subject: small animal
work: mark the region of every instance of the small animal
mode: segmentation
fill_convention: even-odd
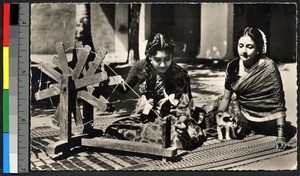
[[[238,126],[237,123],[237,116],[233,116],[231,115],[227,112],[223,112],[219,111],[216,115],[215,117],[216,117],[217,128],[218,138],[220,140],[224,140],[222,131],[225,127],[225,139],[227,140],[231,140],[231,136],[234,139],[236,139],[236,130]],[[231,130],[231,134],[230,136],[230,132]]]
[[[194,119],[190,117],[186,116],[179,116],[181,117],[175,119],[173,123],[176,123],[173,125],[175,128],[175,135],[173,132],[172,142],[172,146],[176,146],[179,149],[185,149],[190,150],[194,149],[199,146],[204,142],[206,138],[206,134],[204,130],[202,130]]]

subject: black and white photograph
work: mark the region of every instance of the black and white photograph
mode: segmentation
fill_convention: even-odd
[[[296,170],[298,166],[297,157],[297,21],[297,8],[296,3],[129,3],[62,3],[30,3],[30,168],[31,172],[56,171],[209,171],[265,171]]]

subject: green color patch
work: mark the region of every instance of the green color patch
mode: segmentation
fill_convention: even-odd
[[[3,92],[3,133],[9,133],[9,91],[8,89],[4,89]]]

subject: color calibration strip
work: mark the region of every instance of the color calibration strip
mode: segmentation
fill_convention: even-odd
[[[9,137],[9,42],[10,22],[10,4],[8,3],[4,3],[3,6],[3,103],[3,154],[3,173],[10,173],[10,151],[9,146],[10,148]]]
[[[29,99],[30,101],[29,95],[30,89],[29,85],[30,81],[30,50],[29,52],[30,44],[30,39],[29,41],[30,35],[30,3],[18,3],[19,7],[18,32],[19,30],[18,37],[18,60],[17,58],[18,65],[18,69],[16,70],[18,73],[18,106],[18,173],[29,173],[29,155],[30,151],[29,132],[30,121],[29,116]]]
[[[18,4],[10,4],[10,18],[9,49],[10,47],[9,54],[9,109],[9,142],[10,148],[10,173],[18,173],[18,53],[19,49],[18,34],[18,28],[19,30],[18,23]]]
[[[19,117],[20,101],[19,102],[20,96],[24,100],[26,99],[26,103],[23,105],[28,108],[28,96],[21,96],[25,93],[20,93],[20,89],[27,94],[29,90],[20,88],[21,85],[24,87],[24,84],[29,84],[29,72],[27,67],[29,67],[29,22],[27,23],[25,33],[20,37],[19,14],[19,4],[3,3],[3,173],[13,173],[28,172],[28,111],[22,111],[27,113],[23,115],[21,121]],[[20,72],[20,48],[25,50],[26,48],[25,58],[27,60],[26,65],[26,74],[23,68]],[[26,119],[25,123],[26,127],[20,131],[19,121],[25,122],[24,119]],[[20,143],[24,146],[23,142],[26,143],[26,147],[23,147],[26,151],[22,150],[20,154]],[[25,43],[25,48],[20,45],[20,40],[27,40]],[[25,73],[27,79],[23,79],[24,75],[20,75],[19,72]],[[23,83],[20,83],[20,78],[22,76]],[[29,13],[28,9],[26,12],[28,19]],[[26,9],[30,8],[27,3]],[[22,138],[19,136],[25,136]],[[23,141],[19,141],[23,139]]]

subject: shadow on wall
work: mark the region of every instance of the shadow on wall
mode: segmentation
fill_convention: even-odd
[[[33,4],[31,7],[31,53],[38,54],[52,54],[56,53],[55,44],[61,40],[66,46],[73,46],[75,41],[75,10],[76,4],[56,4]]]

